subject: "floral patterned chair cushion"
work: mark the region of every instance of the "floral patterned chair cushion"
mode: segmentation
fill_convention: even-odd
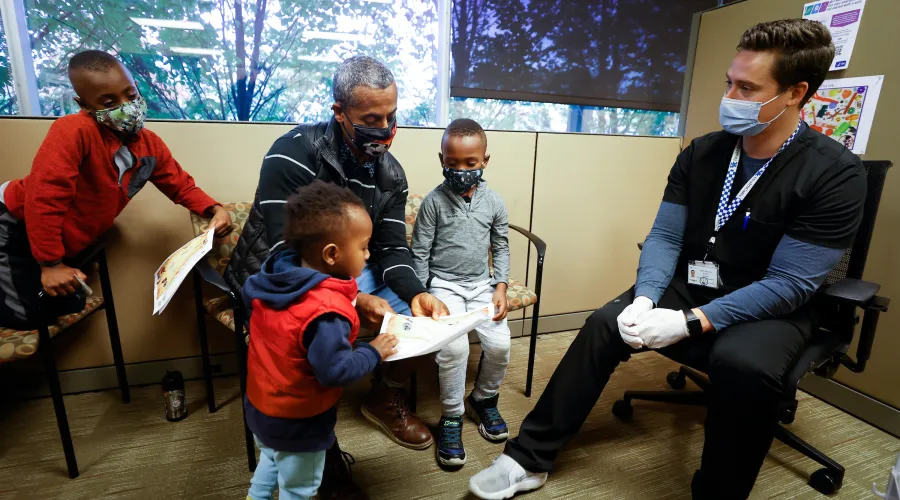
[[[215,239],[211,252],[207,256],[209,263],[219,274],[223,274],[250,213],[252,202],[223,203],[223,206],[231,215],[233,223],[232,226],[232,232],[224,239]],[[210,218],[203,217],[191,212],[191,218],[195,237],[205,231],[209,226]]]
[[[537,297],[535,293],[524,285],[514,279],[510,278],[507,295],[509,306],[509,312],[520,310],[533,305],[537,302]],[[405,211],[406,233],[408,244],[412,245],[412,235],[415,221],[420,209],[424,196],[416,194],[409,194]],[[489,262],[492,260],[489,254]]]
[[[204,306],[209,314],[231,331],[235,331],[235,321],[234,312],[228,296],[225,295],[204,301]],[[249,344],[249,331],[245,336],[245,343]]]
[[[215,239],[211,251],[206,257],[209,263],[219,274],[223,274],[250,213],[252,202],[223,203],[224,208],[230,213],[233,221],[231,233],[225,239]],[[204,300],[204,306],[208,313],[230,330],[234,331],[234,314],[228,296],[224,295]],[[191,212],[191,219],[195,236],[204,232],[209,226],[210,218],[202,217]],[[245,341],[249,343],[249,334]]]
[[[0,363],[9,362],[29,357],[37,352],[39,341],[38,330],[22,331],[4,328],[0,328]],[[80,321],[88,315],[98,309],[103,303],[102,297],[89,296],[86,301],[86,308],[81,312],[59,317],[55,323],[49,327],[51,339]]]

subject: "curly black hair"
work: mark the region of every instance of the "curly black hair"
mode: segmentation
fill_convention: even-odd
[[[285,243],[292,249],[301,254],[306,247],[319,241],[326,236],[345,229],[349,208],[355,206],[367,210],[362,200],[346,188],[319,180],[313,180],[309,185],[299,187],[286,203],[286,218],[284,230]]]

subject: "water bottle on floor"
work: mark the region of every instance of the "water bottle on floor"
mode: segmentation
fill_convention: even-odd
[[[188,412],[186,402],[185,390],[183,377],[179,370],[171,372],[167,371],[162,380],[162,387],[165,404],[166,419],[171,422],[180,421],[187,417]]]

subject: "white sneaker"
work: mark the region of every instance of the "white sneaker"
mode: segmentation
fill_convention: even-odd
[[[477,497],[484,500],[501,500],[513,497],[516,493],[531,491],[539,488],[544,485],[548,477],[548,473],[532,473],[527,471],[512,458],[502,453],[491,466],[481,471],[471,478],[469,482],[469,491]]]

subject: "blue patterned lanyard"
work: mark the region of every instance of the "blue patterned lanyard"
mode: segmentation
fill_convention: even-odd
[[[747,182],[729,204],[729,200],[742,150],[742,140],[738,140],[731,159],[717,210],[715,222],[715,231],[709,242],[707,249],[707,255],[715,245],[716,235],[736,211],[738,207],[747,196],[775,158],[790,145],[799,133],[803,122],[799,121],[797,128],[778,150]]]

